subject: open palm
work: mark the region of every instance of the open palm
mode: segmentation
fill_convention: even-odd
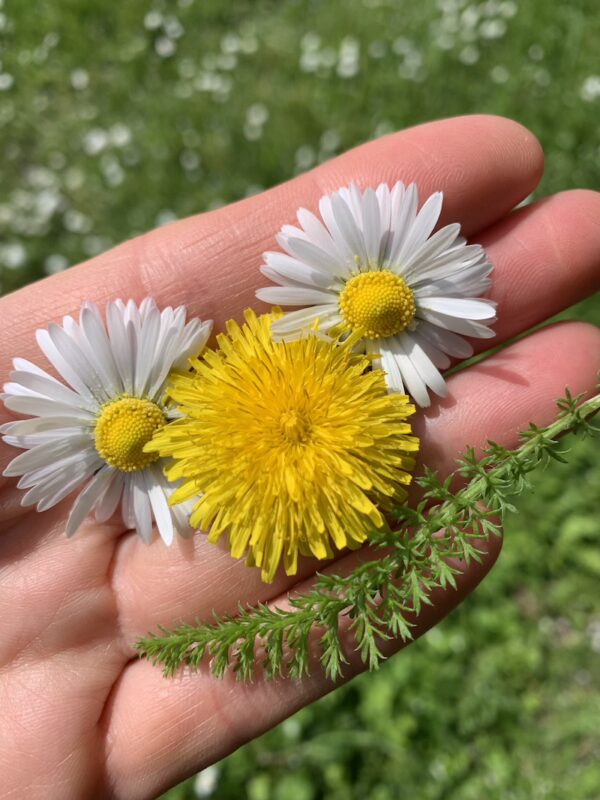
[[[70,499],[41,515],[21,507],[14,479],[0,480],[0,700],[3,714],[0,726],[0,795],[8,797],[113,797],[130,799],[151,797],[221,757],[334,687],[317,670],[307,679],[242,685],[228,678],[218,682],[205,671],[165,680],[158,669],[136,658],[131,643],[154,627],[235,611],[239,602],[276,601],[312,577],[317,564],[307,559],[294,579],[279,575],[272,585],[262,584],[258,570],[249,569],[200,535],[167,548],[157,538],[149,547],[116,521],[100,525],[88,521],[71,541],[64,534]],[[261,252],[271,247],[280,225],[292,221],[296,207],[314,208],[319,196],[353,180],[360,186],[416,181],[423,196],[440,188],[446,194],[442,223],[461,221],[465,235],[484,245],[495,268],[492,296],[498,303],[497,343],[521,333],[596,290],[600,284],[600,195],[585,191],[569,192],[512,210],[533,191],[542,173],[542,153],[534,137],[516,123],[493,117],[466,117],[425,125],[366,144],[291,182],[227,208],[185,220],[136,239],[66,273],[45,280],[0,300],[1,374],[7,378],[12,356],[24,356],[44,366],[34,340],[34,330],[77,310],[82,301],[154,297],[160,305],[186,304],[191,315],[215,319],[216,328],[254,302]],[[547,423],[554,414],[554,401],[568,385],[574,393],[592,389],[600,363],[600,331],[582,323],[548,326],[449,379],[450,395],[419,416],[414,425],[423,442],[421,460],[446,474],[466,445],[482,446],[489,437],[511,447],[527,422]],[[439,591],[417,621],[417,636],[436,623],[477,585],[497,556],[499,543],[489,541],[484,560],[463,571],[457,590]],[[4,468],[15,452],[4,444],[0,451],[0,466]],[[352,553],[328,568],[339,570],[361,555]],[[354,658],[347,677],[361,669]],[[402,643],[385,643],[390,653]],[[4,410],[0,422],[12,419]]]

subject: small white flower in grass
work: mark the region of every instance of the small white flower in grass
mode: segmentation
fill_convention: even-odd
[[[15,358],[11,381],[4,386],[3,400],[9,410],[32,417],[26,420],[10,422],[0,427],[4,442],[27,451],[17,456],[4,471],[4,476],[20,476],[18,487],[27,490],[22,505],[36,505],[39,512],[51,508],[86,483],[73,505],[65,530],[71,537],[92,510],[98,522],[106,521],[120,508],[124,525],[137,531],[144,541],[151,541],[153,520],[164,542],[171,544],[175,530],[184,536],[190,532],[188,518],[192,503],[170,508],[167,501],[176,486],[168,482],[163,473],[165,461],[143,451],[147,441],[177,413],[164,401],[164,389],[171,369],[185,368],[189,357],[198,355],[209,337],[212,323],[195,320],[186,323],[186,308],[167,308],[160,312],[153,300],[148,298],[139,305],[119,300],[106,305],[106,326],[98,309],[92,303],[83,304],[78,324],[71,316],[64,317],[62,326],[55,324],[35,332],[38,344],[58,374],[65,380],[65,384],[25,359]]]
[[[418,211],[417,186],[397,183],[391,189],[385,184],[361,191],[353,184],[319,200],[321,220],[303,208],[296,213],[300,227],[285,225],[276,239],[285,252],[267,252],[261,272],[280,286],[258,289],[257,298],[273,305],[304,306],[272,322],[273,337],[289,340],[303,336],[309,328],[317,326],[320,332],[361,332],[366,350],[376,355],[375,364],[384,370],[390,391],[409,392],[420,406],[429,406],[429,389],[443,397],[448,391],[440,371],[451,365],[450,357],[464,359],[473,354],[472,345],[462,337],[493,338],[489,324],[495,321],[495,303],[479,297],[489,289],[492,268],[481,245],[468,245],[460,235],[460,224],[450,224],[432,234],[441,213],[442,193],[434,193]]]

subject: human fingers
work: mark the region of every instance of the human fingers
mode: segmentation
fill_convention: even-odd
[[[417,182],[422,198],[437,190],[444,191],[446,199],[441,222],[460,221],[467,236],[501,218],[536,187],[544,162],[537,139],[519,124],[499,117],[473,115],[429,123],[364,144],[274,189],[219,210],[186,219],[127,242],[90,261],[0,299],[0,318],[3,322],[4,337],[0,363],[0,373],[7,374],[11,356],[38,357],[32,330],[76,311],[85,299],[101,303],[116,297],[139,299],[151,294],[161,305],[187,304],[192,314],[215,320],[218,329],[227,318],[238,317],[243,308],[255,304],[254,290],[265,281],[259,271],[262,252],[273,246],[274,237],[281,225],[293,221],[297,207],[315,208],[320,196],[354,180],[363,186],[400,180]]]
[[[541,330],[483,362],[449,378],[450,397],[439,401],[415,419],[414,427],[422,442],[419,462],[436,469],[442,477],[450,473],[468,445],[480,450],[490,438],[510,448],[518,444],[518,434],[531,420],[541,425],[551,420],[556,412],[555,399],[563,395],[566,385],[575,393],[589,390],[594,386],[600,365],[600,332],[594,327],[580,323],[564,323]],[[252,603],[268,600],[292,588],[297,581],[315,571],[317,561],[301,558],[298,577],[287,577],[280,572],[273,585],[263,584],[258,570],[246,568],[243,562],[232,559],[226,549],[209,544],[203,534],[170,549],[147,547],[131,534],[123,539],[115,559],[113,578],[125,644],[161,624],[168,627],[197,618],[210,620],[214,611],[220,614],[234,613],[239,602]]]
[[[480,351],[521,333],[600,290],[600,193],[587,190],[573,190],[549,197],[517,210],[479,235],[477,239],[485,248],[494,269],[490,298],[497,302],[497,321],[493,327],[496,335],[492,340],[473,340],[475,350]]]

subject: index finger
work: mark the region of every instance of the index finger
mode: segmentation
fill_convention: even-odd
[[[244,307],[255,304],[254,291],[263,280],[259,272],[262,252],[273,245],[275,235],[282,224],[292,221],[297,207],[314,207],[320,196],[354,180],[363,186],[400,180],[417,183],[423,197],[439,189],[447,195],[441,222],[460,221],[466,236],[487,226],[507,213],[536,187],[542,171],[542,152],[534,136],[519,124],[499,117],[470,116],[429,123],[367,143],[299,177],[266,192],[222,209],[189,218],[131,240],[88,262],[0,299],[0,319],[4,322],[5,337],[0,369],[6,375],[11,355],[28,356],[36,352],[32,330],[77,310],[84,299],[101,303],[117,297],[139,299],[151,294],[160,305],[186,304],[191,314],[215,320],[217,331],[226,319],[239,316]]]

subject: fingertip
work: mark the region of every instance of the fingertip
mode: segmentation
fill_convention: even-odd
[[[431,193],[442,190],[445,204],[440,222],[460,221],[466,234],[470,235],[500,218],[522,201],[536,188],[543,173],[544,159],[542,148],[536,136],[520,123],[508,118],[491,115],[471,115],[443,119],[393,133],[359,146],[337,158],[316,168],[307,174],[320,191],[327,194],[352,179],[362,189],[379,182],[392,184],[401,179],[406,184],[417,181],[420,197],[424,199]],[[485,197],[485,202],[473,203],[474,196]]]
[[[475,126],[482,136],[491,137],[501,144],[512,158],[522,161],[523,166],[535,181],[537,185],[543,174],[545,157],[541,143],[535,134],[521,123],[511,118],[488,114],[479,114],[456,118],[468,126]]]
[[[449,132],[454,139],[472,143],[477,142],[477,147],[471,146],[467,151],[467,164],[471,165],[471,169],[478,169],[483,183],[487,173],[493,168],[495,187],[487,186],[488,192],[511,198],[512,208],[529,196],[538,186],[544,171],[544,152],[541,144],[535,134],[519,122],[510,118],[491,114],[475,114],[442,120],[452,128]]]
[[[600,192],[589,189],[572,189],[555,196],[568,206],[572,211],[576,215],[584,218],[586,223],[590,223],[596,228],[598,233],[600,233]],[[600,258],[600,246],[599,248],[599,260]]]

